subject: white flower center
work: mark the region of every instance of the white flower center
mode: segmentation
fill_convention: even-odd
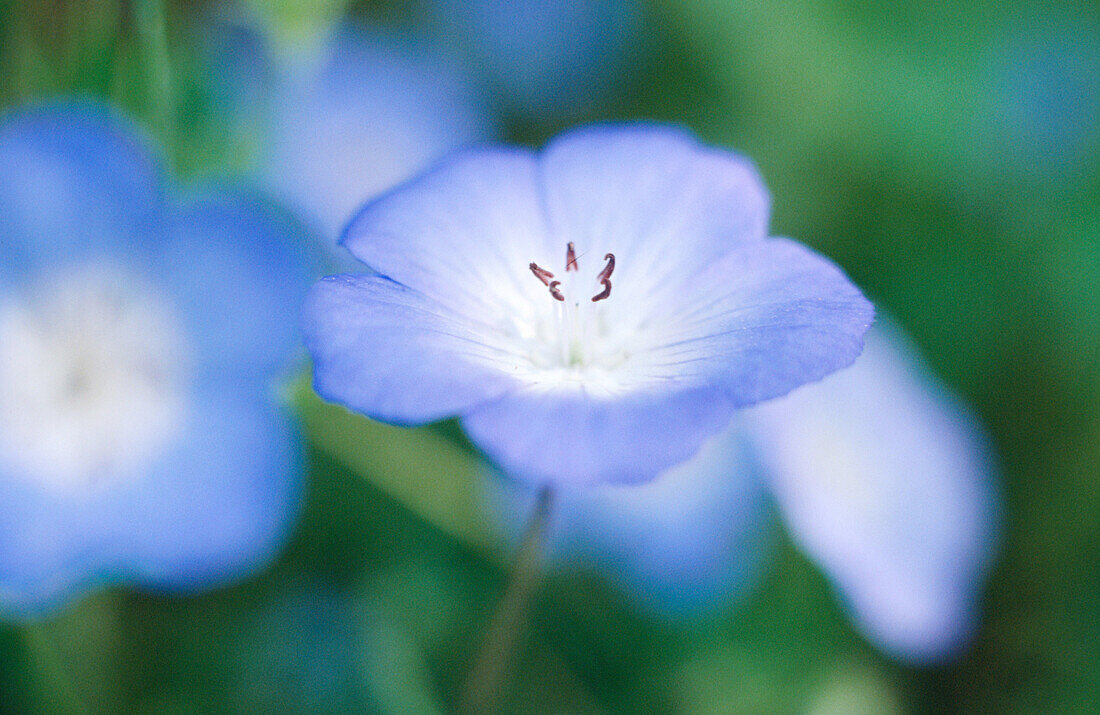
[[[565,274],[558,279],[552,272],[533,263],[528,266],[532,274],[547,287],[550,297],[560,304],[554,315],[554,320],[549,332],[558,334],[558,351],[547,356],[533,355],[533,362],[544,362],[543,366],[584,367],[593,361],[591,326],[598,317],[594,310],[586,310],[587,303],[580,298],[576,289],[578,282],[572,278],[580,271],[574,246],[571,241],[567,248]],[[610,297],[612,286],[610,279],[615,265],[615,257],[610,253],[605,256],[607,264],[596,278],[601,288],[588,302],[597,303]],[[549,363],[542,361],[539,357],[550,357]]]
[[[548,389],[563,388],[582,389],[595,396],[616,394],[637,388],[646,378],[637,372],[642,362],[633,357],[647,350],[646,335],[634,325],[616,324],[609,306],[616,300],[612,294],[612,275],[615,269],[615,258],[611,253],[603,256],[603,264],[598,271],[590,266],[591,258],[583,268],[572,244],[568,245],[563,267],[548,268],[531,262],[527,279],[533,288],[542,282],[546,292],[536,296],[533,304],[520,306],[500,326],[500,332],[506,340],[501,347],[510,360],[503,368],[532,385]]]
[[[180,320],[163,296],[134,272],[113,265],[93,264],[55,273],[26,294],[0,298],[0,467],[57,489],[75,489],[140,476],[178,437],[185,423],[191,360]]]

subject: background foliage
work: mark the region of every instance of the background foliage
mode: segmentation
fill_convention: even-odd
[[[648,617],[594,574],[553,574],[541,589],[512,704],[539,711],[614,710],[886,712],[900,710],[1088,712],[1100,705],[1100,321],[1100,12],[1093,3],[899,4],[654,0],[644,6],[629,58],[597,97],[564,113],[531,113],[502,101],[506,139],[536,144],[568,126],[591,119],[647,117],[686,123],[710,141],[741,150],[756,159],[773,193],[773,234],[795,236],[832,257],[913,335],[941,376],[976,407],[1001,454],[1006,504],[1003,547],[986,592],[982,627],[970,649],[954,662],[923,669],[904,667],[876,653],[853,632],[821,575],[778,534],[774,565],[745,599],[685,625]],[[272,568],[237,587],[186,600],[119,590],[97,595],[32,629],[0,624],[0,711],[435,711],[450,703],[503,581],[502,548],[473,499],[480,464],[454,425],[406,432],[376,425],[320,403],[302,383],[286,387],[310,440],[310,495],[293,542]],[[0,1],[0,110],[56,93],[100,96],[126,107],[155,135],[176,173],[185,177],[234,174],[247,163],[248,147],[210,97],[204,24],[219,3],[191,1]],[[248,2],[268,32],[288,43],[341,15],[341,3]],[[347,12],[390,33],[420,32],[429,24],[421,3],[355,2]]]

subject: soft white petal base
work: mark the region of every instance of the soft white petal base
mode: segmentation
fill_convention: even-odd
[[[0,299],[0,469],[60,489],[73,489],[137,475],[160,455],[182,431],[188,407],[187,391],[191,359],[181,323],[169,302],[141,276],[116,264],[93,263],[57,270],[36,283],[32,290]]]

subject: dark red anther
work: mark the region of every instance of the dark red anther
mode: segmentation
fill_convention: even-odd
[[[567,245],[566,268],[565,267],[566,272],[571,270],[576,272],[579,268],[575,251],[575,247],[573,242],[569,242]]]
[[[604,287],[602,292],[591,298],[591,302],[598,302],[606,299],[610,297],[612,287],[611,282],[608,278],[604,278],[600,281]]]
[[[538,266],[536,263],[532,262],[529,267],[533,274],[545,285],[549,285],[550,281],[555,275],[551,272]]]
[[[558,287],[561,282],[555,280],[549,282],[548,286],[551,294],[556,300],[560,301],[564,301],[565,299]]]
[[[609,279],[613,272],[615,267],[615,257],[612,253],[608,253],[604,256],[607,263],[603,270],[598,274],[597,281],[602,284],[604,283]]]

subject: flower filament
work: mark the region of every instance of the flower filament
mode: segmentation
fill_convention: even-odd
[[[615,268],[615,256],[608,252],[604,258],[606,263],[595,279],[600,289],[587,301],[567,299],[579,292],[575,287],[581,281],[573,276],[579,272],[579,262],[574,243],[567,244],[565,274],[558,281],[554,273],[533,262],[529,264],[529,269],[536,278],[546,286],[551,296],[560,306],[554,313],[553,321],[542,334],[552,347],[550,353],[557,356],[545,367],[584,368],[605,362],[601,357],[600,343],[606,342],[606,316],[590,307],[589,303],[599,303],[609,298],[612,290],[611,276]]]

